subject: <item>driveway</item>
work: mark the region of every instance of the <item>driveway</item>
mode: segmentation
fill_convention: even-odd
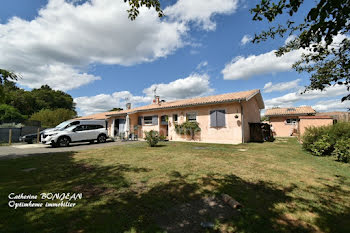
[[[129,141],[125,142],[117,141],[108,141],[105,143],[96,144],[82,143],[72,143],[69,147],[65,147],[53,148],[49,145],[37,144],[20,144],[20,143],[9,146],[0,146],[0,159],[9,159],[13,158],[24,157],[37,154],[43,154],[59,152],[64,152],[79,151],[92,149],[96,148],[100,148],[113,146],[132,143],[137,143],[137,141]]]

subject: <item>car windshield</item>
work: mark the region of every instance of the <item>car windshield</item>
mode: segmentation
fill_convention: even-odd
[[[63,129],[71,123],[71,121],[67,121],[63,122],[56,126],[55,128],[59,129]]]

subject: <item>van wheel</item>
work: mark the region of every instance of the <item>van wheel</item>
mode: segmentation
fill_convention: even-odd
[[[68,147],[70,142],[69,138],[67,137],[62,137],[58,139],[57,144],[59,147]]]
[[[102,134],[98,136],[97,141],[99,143],[105,143],[107,138],[106,137],[106,136]]]

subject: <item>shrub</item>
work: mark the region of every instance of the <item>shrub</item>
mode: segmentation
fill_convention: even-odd
[[[331,155],[330,154],[331,146],[332,146],[330,142],[330,138],[326,133],[325,135],[321,135],[315,142],[310,145],[310,148],[314,155],[319,156]]]
[[[329,126],[329,131],[330,141],[332,145],[335,145],[338,140],[342,138],[346,138],[344,139],[350,138],[350,122],[340,122],[333,125],[334,126]]]
[[[309,151],[311,151],[313,143],[317,141],[321,136],[326,134],[327,130],[328,132],[327,126],[324,126],[320,127],[310,127],[306,128],[306,130],[303,136],[302,135],[303,148]]]
[[[159,135],[157,131],[151,130],[152,131],[145,132],[145,139],[149,145],[149,146],[154,147],[159,141]]]
[[[350,161],[350,156],[349,158],[350,150],[350,122],[340,122],[334,125],[319,127],[313,127],[307,128],[303,137],[302,138],[303,144],[303,148],[309,151],[313,154],[317,156],[323,156],[328,155],[328,156],[332,155],[336,157],[339,161],[346,162]]]
[[[334,152],[333,150],[332,155],[336,157],[338,161],[345,162],[349,162],[350,160],[350,138],[343,138],[339,140],[338,140],[335,145],[334,148]]]

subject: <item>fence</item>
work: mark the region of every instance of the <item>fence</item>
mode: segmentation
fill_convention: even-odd
[[[5,143],[9,142],[10,130],[11,128],[11,141],[14,142],[19,142],[19,138],[22,136],[29,134],[33,134],[37,133],[38,129],[41,130],[43,130],[44,129],[39,127],[33,126],[25,126],[20,128],[12,127],[0,128],[0,143]]]

